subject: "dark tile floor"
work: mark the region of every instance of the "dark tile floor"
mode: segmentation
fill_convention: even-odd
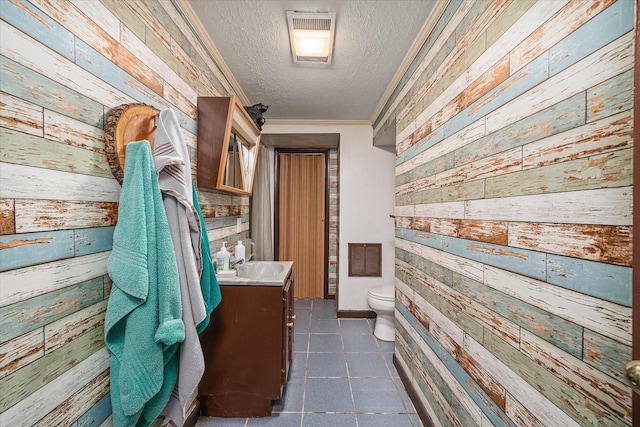
[[[335,300],[295,299],[294,350],[289,379],[282,401],[274,402],[272,418],[229,418],[201,417],[195,427],[242,427],[259,426],[298,427],[422,427],[421,423],[392,363],[394,343],[377,340],[372,333],[373,319],[336,319]]]

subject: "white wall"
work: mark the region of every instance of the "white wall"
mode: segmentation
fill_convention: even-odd
[[[372,127],[365,125],[320,126],[316,125],[273,125],[265,124],[263,133],[340,133],[339,220],[339,269],[337,297],[339,310],[367,310],[367,291],[370,287],[384,284],[393,285],[395,276],[394,267],[394,222],[390,215],[394,213],[395,197],[395,154],[373,146]],[[348,276],[348,243],[382,243],[382,278],[357,278]]]

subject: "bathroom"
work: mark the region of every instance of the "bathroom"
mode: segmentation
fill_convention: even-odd
[[[431,23],[435,35],[425,43],[443,51],[424,49],[410,70],[435,69],[455,55],[455,76],[468,69],[470,79],[458,88],[446,74],[435,84],[437,90],[484,99],[463,123],[450,121],[449,100],[416,97],[425,82],[406,78],[374,124],[316,125],[265,124],[264,133],[339,133],[339,150],[335,151],[329,224],[337,243],[329,248],[328,286],[342,314],[368,311],[367,288],[390,282],[396,286],[396,356],[427,415],[436,424],[493,425],[632,425],[631,389],[624,377],[624,364],[632,358],[631,312],[633,206],[640,206],[633,192],[632,155],[635,26],[633,1],[559,1],[442,2],[440,14]],[[176,109],[191,158],[196,159],[196,96],[232,93],[232,85],[212,61],[201,56],[207,49],[180,10],[182,1],[142,1],[0,0],[1,91],[0,96],[0,238],[0,307],[1,425],[32,425],[109,425],[109,355],[104,345],[103,326],[111,282],[106,270],[121,192],[105,158],[104,118],[111,108],[135,101]],[[250,198],[201,189],[198,194],[212,248],[250,237]],[[348,243],[382,243],[382,277],[373,280],[348,277]],[[376,147],[386,129],[393,129],[396,153]],[[456,27],[476,34],[472,40],[455,38]],[[423,148],[440,141],[448,142],[441,153]],[[431,127],[426,112],[444,110]],[[518,140],[509,151],[497,149],[506,140]],[[428,187],[436,179],[448,192]],[[478,138],[496,131],[496,141]],[[493,147],[489,155],[477,140]],[[464,128],[456,142],[449,137]]]

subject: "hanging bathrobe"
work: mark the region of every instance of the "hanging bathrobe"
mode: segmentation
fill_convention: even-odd
[[[199,218],[193,203],[191,168],[187,147],[183,139],[177,116],[170,108],[160,112],[157,122],[154,150],[154,159],[160,187],[164,197],[164,204],[176,256],[179,274],[182,300],[182,316],[185,327],[185,339],[180,348],[179,361],[179,374],[175,390],[162,414],[170,419],[177,427],[184,424],[187,407],[197,391],[197,387],[204,372],[204,357],[196,328],[207,316],[206,309],[200,285],[200,276],[202,268],[201,241],[201,230]]]
[[[178,375],[177,350],[185,335],[177,264],[167,219],[148,141],[130,142],[126,147],[126,161],[118,214],[118,220],[114,231],[113,248],[107,263],[107,271],[113,282],[105,318],[105,343],[111,354],[111,397],[114,427],[150,426],[167,404]]]

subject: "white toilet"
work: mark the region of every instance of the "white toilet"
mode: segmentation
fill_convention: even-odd
[[[378,286],[369,289],[367,299],[368,304],[371,309],[376,312],[377,316],[375,324],[374,335],[379,339],[385,341],[395,341],[394,319],[395,301],[395,288],[392,286]]]

